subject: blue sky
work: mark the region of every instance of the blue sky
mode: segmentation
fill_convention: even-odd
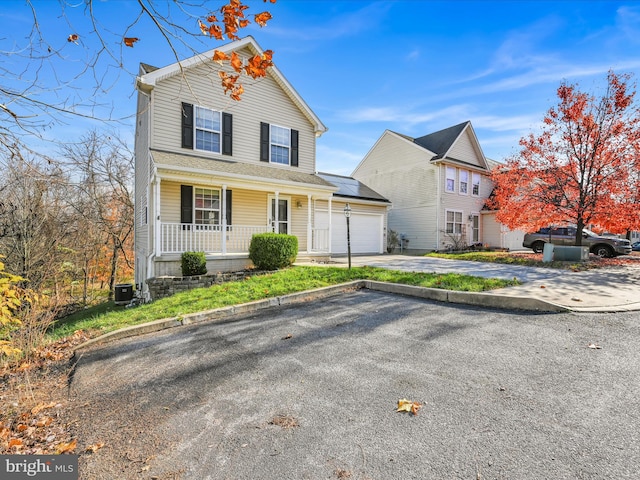
[[[555,91],[562,81],[579,84],[582,89],[596,93],[604,86],[607,72],[632,73],[637,82],[640,71],[640,2],[592,1],[363,1],[279,0],[275,5],[249,1],[253,14],[268,8],[274,17],[265,29],[253,26],[245,30],[265,49],[273,49],[275,64],[329,129],[317,142],[317,170],[349,175],[386,129],[417,137],[470,119],[486,156],[501,161],[517,150],[518,140],[538,127],[547,109],[556,103]],[[133,139],[135,104],[132,76],[124,71],[109,70],[109,91],[94,93],[86,79],[72,82],[76,98],[93,99],[105,105],[111,116],[124,119],[113,127]],[[67,18],[60,18],[60,7],[56,2],[34,1],[44,31],[62,41],[64,61],[79,61],[78,51],[93,47],[89,31],[83,32],[81,47],[63,44],[71,28],[82,26],[83,8],[66,7]],[[135,72],[140,61],[161,67],[175,61],[172,53],[148,24],[140,23],[130,34],[142,38],[133,49],[123,49],[125,71]],[[6,50],[17,47],[33,23],[23,1],[6,1],[0,16],[3,32],[0,48]],[[138,10],[134,1],[95,1],[96,8],[107,28],[116,30]],[[90,122],[75,120],[61,127],[52,127],[47,134],[56,138],[76,138],[90,127]],[[220,46],[220,42],[206,41],[195,46],[201,51]],[[43,72],[42,79],[51,81],[51,73]],[[217,8],[222,2],[214,1],[209,4]],[[184,25],[196,31],[195,23]],[[187,56],[186,47],[178,52]]]

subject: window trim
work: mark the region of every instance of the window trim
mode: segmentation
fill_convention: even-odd
[[[193,225],[206,225],[210,226],[214,225],[218,226],[221,225],[222,221],[221,215],[222,201],[221,197],[222,193],[221,189],[218,188],[193,186]],[[217,192],[218,205],[218,209],[211,208],[197,207],[197,198],[198,190],[202,191]],[[217,223],[203,223],[197,219],[197,211],[217,212]]]
[[[482,177],[480,173],[475,172],[471,172],[471,195],[474,196],[480,196],[480,190]],[[475,186],[477,186],[477,192],[474,192]],[[475,181],[476,177],[477,179],[477,184]]]
[[[445,211],[445,234],[459,235],[463,234],[464,219],[463,210],[447,209]],[[448,216],[449,213],[454,213],[453,222],[449,221]],[[455,214],[460,214],[460,222],[456,222]],[[460,225],[460,231],[456,231],[455,225]],[[452,225],[452,229],[450,232],[448,227],[449,223],[453,224]]]
[[[198,105],[194,105],[193,120],[193,149],[197,151],[207,152],[217,154],[222,154],[223,132],[223,112],[221,111]],[[213,133],[218,135],[218,150],[210,150],[198,148],[197,143],[197,134],[198,130],[205,132]],[[198,120],[198,111],[201,110],[216,113],[218,117],[219,130],[209,129],[197,126]]]
[[[456,193],[457,168],[455,167],[446,166],[445,169],[445,192],[448,193]],[[449,180],[452,180],[453,182],[452,188],[449,188]],[[449,177],[449,172],[453,170],[453,178]]]
[[[469,171],[462,169],[458,169],[458,193],[462,195],[468,195],[469,193]],[[466,181],[463,183],[462,176],[463,173],[466,174]],[[463,193],[463,185],[464,183],[465,187],[465,191]]]
[[[291,128],[273,124],[269,124],[269,163],[279,165],[291,166],[292,150],[292,130]],[[274,127],[284,130],[288,131],[288,145],[283,144],[274,142],[272,138],[273,131]],[[287,163],[277,162],[273,160],[273,154],[272,147],[275,146],[287,149]]]

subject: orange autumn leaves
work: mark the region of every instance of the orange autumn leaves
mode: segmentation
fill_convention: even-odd
[[[226,60],[237,74],[229,74],[221,70],[219,74],[225,95],[227,92],[233,100],[239,101],[241,96],[244,91],[242,84],[237,83],[242,73],[248,75],[254,79],[266,76],[267,68],[273,65],[272,58],[273,52],[270,50],[265,51],[262,55],[255,55],[247,60],[245,65],[235,51],[230,56],[216,49],[212,60],[222,65]]]
[[[254,55],[245,62],[233,51],[230,56],[219,50],[215,50],[212,60],[222,65],[227,62],[236,73],[219,72],[224,93],[229,95],[231,99],[239,101],[244,91],[243,85],[237,81],[243,73],[254,79],[266,76],[267,69],[273,65],[272,59],[273,51],[267,50],[261,55]],[[232,0],[219,11],[224,15],[221,23],[215,15],[209,15],[205,22],[199,21],[200,28],[203,33],[221,41],[225,34],[231,41],[239,38],[237,34],[239,29],[248,26],[250,21],[245,18],[245,10],[249,7],[238,0]],[[266,26],[267,21],[273,17],[267,11],[254,15],[254,21],[262,27]],[[268,0],[273,4],[277,0]]]

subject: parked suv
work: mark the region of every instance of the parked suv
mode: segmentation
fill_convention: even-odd
[[[583,229],[582,246],[588,246],[591,253],[603,257],[612,257],[620,255],[627,255],[631,253],[631,241],[611,236],[600,236],[587,229]],[[549,242],[555,245],[575,245],[576,227],[554,227],[552,228],[544,228],[535,233],[529,233],[525,234],[523,242],[524,247],[533,249],[534,252],[539,253],[543,251],[544,244]]]

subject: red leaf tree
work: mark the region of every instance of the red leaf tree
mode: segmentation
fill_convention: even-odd
[[[557,89],[558,105],[550,109],[544,118],[541,133],[528,135],[520,140],[521,151],[493,172],[492,178],[496,186],[489,206],[498,209],[497,220],[510,228],[534,231],[544,226],[572,224],[576,226],[576,245],[581,245],[583,228],[589,226],[614,233],[621,233],[640,229],[640,197],[637,190],[640,185],[640,117],[638,109],[634,104],[635,86],[630,84],[630,75],[609,72],[605,93],[600,98],[580,91],[577,86],[564,83]]]

